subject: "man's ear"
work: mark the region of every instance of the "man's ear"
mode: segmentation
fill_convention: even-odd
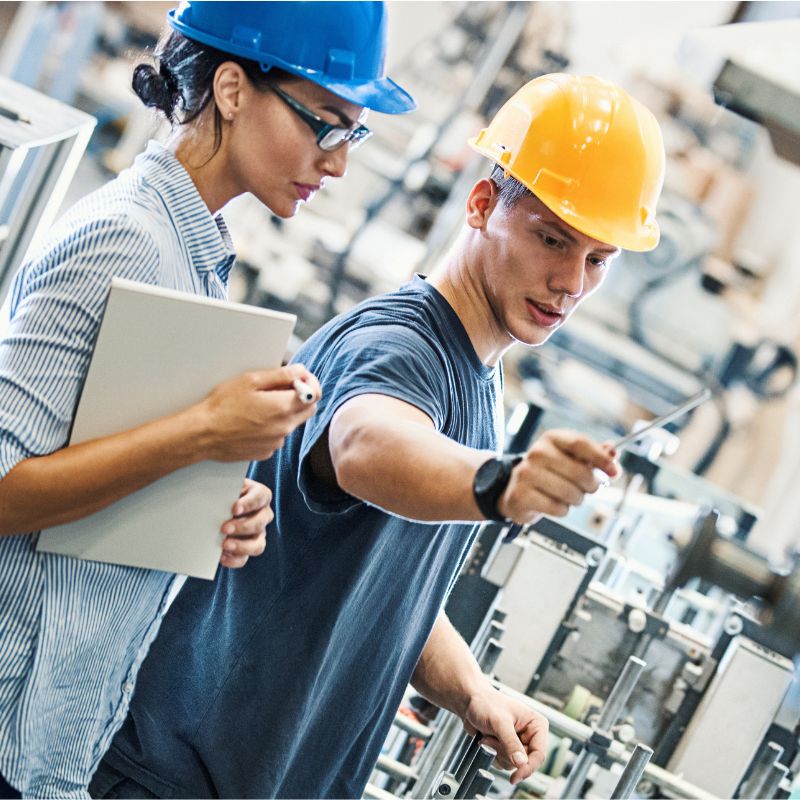
[[[467,225],[475,229],[482,229],[499,201],[499,192],[495,183],[489,178],[483,178],[473,186],[467,199],[466,208],[466,219]]]

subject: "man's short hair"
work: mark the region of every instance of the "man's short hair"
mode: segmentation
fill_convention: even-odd
[[[519,181],[515,178],[511,176],[505,177],[504,170],[500,165],[494,165],[490,177],[498,189],[500,200],[506,208],[512,209],[521,198],[534,195],[531,191]]]

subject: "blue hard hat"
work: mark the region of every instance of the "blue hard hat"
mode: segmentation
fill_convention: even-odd
[[[187,0],[168,13],[169,25],[186,37],[235,55],[258,62],[264,71],[276,67],[319,84],[344,99],[379,112],[395,114],[411,111],[417,106],[412,97],[384,73],[387,31],[384,2],[324,0],[320,2],[241,2],[237,0]]]

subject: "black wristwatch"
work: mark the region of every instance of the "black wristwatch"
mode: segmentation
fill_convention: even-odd
[[[499,458],[491,458],[480,466],[473,480],[473,493],[478,506],[483,515],[489,520],[506,523],[507,519],[498,512],[497,504],[508,484],[514,466],[522,460],[522,455],[506,455]]]

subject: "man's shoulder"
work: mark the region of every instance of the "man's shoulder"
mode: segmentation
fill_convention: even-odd
[[[437,321],[438,309],[434,298],[427,292],[421,290],[413,284],[409,284],[396,291],[369,298],[348,311],[335,317],[311,336],[302,349],[315,352],[333,347],[353,345],[366,346],[373,342],[385,349],[420,346],[437,350],[443,349]]]

